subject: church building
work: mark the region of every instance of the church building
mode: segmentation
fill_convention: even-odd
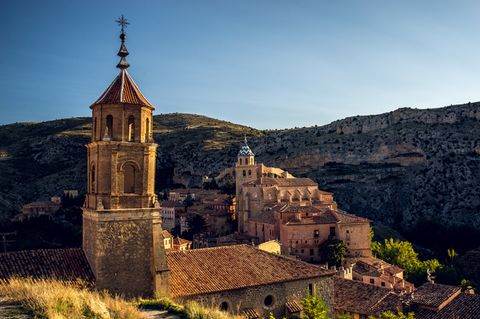
[[[322,250],[325,245],[333,241],[340,241],[344,242],[350,257],[371,257],[370,221],[340,210],[333,198],[333,194],[319,189],[318,184],[309,178],[298,178],[286,171],[279,168],[269,167],[255,161],[255,155],[245,140],[238,153],[234,167],[226,169],[216,177],[217,182],[221,184],[222,180],[235,179],[238,214],[238,231],[256,238],[259,243],[277,239],[281,243],[282,253],[295,256],[309,262],[322,262]]]

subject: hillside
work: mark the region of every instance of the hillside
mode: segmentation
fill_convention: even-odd
[[[299,176],[308,176],[317,180],[323,189],[333,191],[340,206],[346,210],[392,226],[415,237],[427,225],[442,233],[442,225],[459,225],[452,234],[470,232],[459,226],[472,225],[480,230],[480,102],[427,110],[405,108],[379,115],[350,117],[324,126],[283,130],[263,131],[201,116],[185,114],[165,114],[154,116],[154,138],[159,143],[157,185],[159,189],[178,183],[191,186],[198,185],[205,174],[213,176],[225,167],[232,165],[240,142],[246,133],[258,160],[270,165],[284,168]],[[89,140],[90,118],[74,118],[41,123],[23,123],[0,126],[0,211],[5,218],[19,209],[23,203],[60,193],[64,189],[84,189],[86,152],[83,146]],[[435,225],[422,223],[423,220],[439,222]],[[452,241],[465,239],[460,236]]]

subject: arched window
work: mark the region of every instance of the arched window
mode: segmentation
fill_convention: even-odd
[[[106,118],[106,126],[105,137],[112,139],[113,135],[113,117],[112,115],[108,115]]]
[[[135,122],[133,114],[128,117],[128,125],[127,140],[130,142],[134,141],[135,137]]]
[[[95,164],[92,164],[91,169],[91,176],[90,183],[91,181],[91,186],[90,188],[92,193],[96,192],[95,191],[95,175],[96,177],[95,170]]]
[[[242,159],[240,157],[239,162],[239,164],[242,165]]]
[[[150,142],[150,122],[149,118],[146,119],[145,136],[145,142]]]
[[[128,163],[124,165],[124,193],[135,193],[135,186],[136,172],[135,168],[132,164]]]
[[[243,177],[247,176],[246,175],[246,171],[244,169],[243,171]]]
[[[252,171],[250,170],[248,170],[248,175],[251,176],[252,175]]]
[[[228,302],[225,301],[221,303],[219,307],[220,310],[223,311],[228,312],[230,307],[229,306]]]

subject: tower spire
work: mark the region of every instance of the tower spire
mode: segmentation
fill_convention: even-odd
[[[120,37],[121,41],[121,46],[117,54],[121,59],[120,60],[116,67],[122,70],[127,68],[131,65],[127,62],[126,58],[129,54],[125,44],[126,36],[125,32],[125,28],[130,24],[127,20],[122,13],[121,17],[114,21],[117,22],[121,28],[121,33]]]

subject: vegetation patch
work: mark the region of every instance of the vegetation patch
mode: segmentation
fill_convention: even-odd
[[[71,319],[75,318],[96,319],[141,319],[145,318],[137,308],[132,304],[118,297],[113,297],[105,293],[92,292],[83,286],[82,282],[72,283],[68,283],[52,280],[40,280],[12,278],[7,282],[0,283],[0,295],[19,303],[25,308],[33,314],[35,318],[50,319]]]

